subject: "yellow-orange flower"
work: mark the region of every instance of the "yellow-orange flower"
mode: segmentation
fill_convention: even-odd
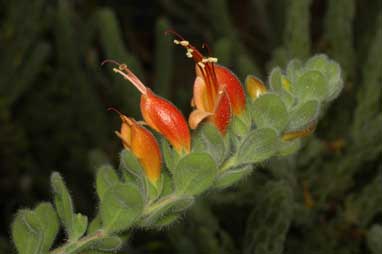
[[[161,162],[162,160],[159,145],[157,141],[154,137],[149,131],[134,120],[118,112],[120,116],[122,122],[120,132],[116,131],[117,136],[121,139],[124,147],[132,152],[138,159],[143,169],[146,176],[151,183],[155,184],[160,177],[161,171]]]

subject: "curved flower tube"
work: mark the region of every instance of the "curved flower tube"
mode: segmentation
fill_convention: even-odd
[[[116,110],[112,109],[118,113],[120,117],[122,122],[120,132],[116,131],[116,134],[122,141],[124,148],[130,150],[138,159],[144,170],[144,172],[149,181],[155,185],[160,177],[161,171],[161,165],[162,159],[160,150],[159,145],[152,133],[138,123],[133,119],[127,117]]]
[[[244,112],[245,108],[245,94],[242,86],[238,78],[228,69],[223,66],[216,64],[218,58],[210,57],[206,58],[198,50],[182,37],[173,31],[169,31],[181,40],[174,40],[174,43],[183,46],[187,51],[186,55],[194,60],[195,64],[196,76],[194,83],[194,87],[192,105],[196,109],[190,114],[189,121],[190,127],[193,129],[197,127],[202,121],[206,119],[214,124],[219,129],[222,134],[225,134],[231,119],[232,114],[237,116]]]
[[[118,65],[118,68],[113,68],[114,72],[118,73],[131,82],[141,93],[140,107],[143,118],[149,126],[164,136],[179,154],[183,152],[189,153],[191,145],[191,138],[189,129],[186,121],[182,114],[171,102],[155,94],[147,87],[129,70],[125,64],[120,64],[112,61]]]

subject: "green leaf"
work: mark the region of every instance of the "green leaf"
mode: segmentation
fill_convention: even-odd
[[[212,185],[217,172],[216,163],[210,155],[206,153],[190,153],[184,157],[180,160],[174,173],[174,177],[173,178],[176,192],[180,194],[193,195],[197,195],[208,189]]]
[[[194,152],[206,152],[210,154],[217,164],[220,164],[224,158],[225,150],[225,146],[224,142],[223,137],[217,129],[212,124],[206,123],[201,126],[198,130],[192,141],[193,147],[192,146]]]
[[[157,182],[156,185],[154,185],[146,178],[145,177],[145,181],[147,192],[147,198],[146,196],[148,202],[154,201],[155,200],[162,194],[164,185],[164,181],[166,180],[163,173],[161,173],[160,177]]]
[[[134,176],[138,178],[139,179],[143,179],[144,173],[144,171],[135,155],[130,151],[126,149],[124,149],[121,153],[121,162],[120,164],[124,170],[126,170]]]
[[[163,178],[163,187],[162,194],[160,195],[164,196],[168,195],[174,191],[174,188],[172,178],[166,171],[165,171],[161,173],[161,177]]]
[[[54,193],[54,201],[58,215],[61,220],[70,241],[74,241],[80,238],[85,231],[87,224],[87,220],[81,214],[75,215],[72,200],[68,190],[60,174],[56,172],[54,172],[51,177],[51,182]]]
[[[248,110],[246,110],[246,111],[242,113],[243,117],[234,117],[231,119],[230,128],[234,134],[241,137],[247,134],[251,127],[251,123],[252,123],[250,114]]]
[[[328,83],[326,78],[321,72],[312,70],[314,71],[306,71],[303,75],[299,77],[295,85],[293,90],[296,95],[299,99],[299,100],[303,102],[311,100],[316,100],[323,101],[328,94]]]
[[[293,84],[291,85],[295,84],[298,78],[301,74],[302,70],[302,63],[301,61],[297,59],[292,59],[287,65],[286,73],[287,79]],[[293,91],[293,87],[292,85],[292,89]]]
[[[321,54],[313,57],[309,59],[305,65],[307,69],[320,71],[328,80],[328,98],[325,99],[328,101],[330,101],[337,97],[343,87],[343,83],[341,75],[341,69],[338,63],[329,59],[326,55]]]
[[[139,189],[143,196],[144,200],[148,200],[150,194],[149,192],[149,188],[147,179],[145,176],[144,171],[140,163],[134,154],[130,151],[126,149],[124,149],[121,153],[121,159],[120,166],[122,170],[122,172],[127,172],[130,174],[125,175],[125,181],[130,183],[133,184],[138,184]]]
[[[315,56],[310,58],[305,64],[305,68],[312,70],[316,70],[320,71],[324,73],[326,72],[326,67],[328,60],[329,60],[327,56],[323,54],[319,54]]]
[[[295,140],[288,141],[284,141],[280,140],[278,146],[278,151],[277,155],[280,156],[287,156],[295,153],[300,149],[301,145],[301,139],[293,139]]]
[[[257,163],[268,159],[276,153],[277,149],[278,142],[278,138],[277,133],[273,129],[267,128],[263,128],[261,129],[257,129],[250,132],[246,138],[244,138],[244,142],[240,145],[237,155],[236,159],[238,165],[245,164],[253,163]]]
[[[38,254],[42,253],[43,243],[44,239],[43,237],[42,228],[40,224],[40,221],[37,214],[30,210],[25,209],[23,210],[19,210],[14,221],[12,225],[12,236],[18,252],[20,254]]]
[[[111,166],[103,166],[98,170],[96,178],[96,191],[101,201],[106,191],[111,187],[119,183],[119,178],[117,174]]]
[[[120,183],[108,189],[104,195],[104,199],[100,202],[100,212],[103,223],[103,227],[106,231],[110,233],[115,232],[122,231],[127,229],[137,220],[143,209],[144,202],[140,192],[139,193],[138,187],[132,184],[128,183]]]
[[[252,168],[254,168],[250,165],[243,165],[245,166],[236,167],[229,169],[225,171],[217,177],[215,184],[215,187],[219,189],[223,189],[231,186],[235,183],[239,181],[244,177],[248,175],[252,172]]]
[[[161,138],[161,145],[163,157],[164,161],[166,166],[170,172],[171,173],[173,173],[174,168],[175,170],[176,165],[179,160],[179,155],[176,151],[171,148],[167,140],[163,138],[162,140]]]
[[[80,214],[82,213],[77,213],[73,218],[73,239],[78,239],[86,232],[88,224],[88,220],[87,216]]]
[[[97,230],[101,229],[102,225],[102,222],[100,214],[98,213],[95,217],[90,223],[87,231],[87,234],[92,234],[96,232]]]
[[[156,227],[162,228],[168,226],[178,220],[180,216],[179,214],[171,214],[164,216],[159,219],[155,224]]]
[[[12,226],[12,236],[19,254],[34,254],[47,253],[51,247],[55,239],[59,229],[59,223],[57,215],[52,205],[49,203],[44,202],[39,204],[34,211],[28,210],[20,210],[17,215]]]
[[[34,211],[39,218],[42,231],[44,236],[43,247],[42,247],[44,251],[48,251],[51,248],[59,230],[59,222],[57,214],[53,207],[50,203],[45,202],[40,204],[36,207]]]
[[[341,91],[343,87],[343,82],[341,74],[341,68],[339,64],[333,61],[330,61],[327,66],[327,70],[326,73],[329,80],[328,87],[328,96],[327,101],[330,101],[334,99],[338,96]]]
[[[299,106],[293,110],[290,114],[289,121],[287,129],[290,130],[299,130],[306,127],[314,121],[316,120],[319,114],[320,104],[320,102],[316,100],[311,100],[313,101],[308,101]]]
[[[279,91],[283,90],[282,83],[282,79],[281,81],[282,76],[282,72],[280,68],[278,67],[277,67],[272,70],[270,75],[269,77],[269,81],[270,87],[272,91]]]
[[[252,114],[253,120],[257,127],[258,128],[273,128],[279,132],[279,133],[283,131],[286,126],[288,122],[288,113],[284,103],[278,95],[269,93],[261,96],[253,102],[252,109]]]

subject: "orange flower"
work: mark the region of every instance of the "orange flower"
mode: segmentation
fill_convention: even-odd
[[[173,31],[169,31],[177,36],[181,40],[174,40],[174,43],[183,46],[187,51],[186,56],[195,60],[196,78],[194,82],[194,87],[192,105],[196,109],[190,114],[189,121],[190,127],[193,129],[197,127],[202,121],[206,119],[214,124],[219,129],[221,133],[225,133],[231,119],[232,114],[238,116],[245,110],[245,96],[243,88],[239,80],[231,71],[224,67],[216,64],[217,58],[210,57],[206,58],[193,46],[179,35]]]
[[[123,144],[124,148],[130,150],[138,159],[144,170],[145,174],[151,183],[155,185],[159,178],[161,173],[161,162],[162,160],[159,145],[157,141],[154,137],[149,131],[134,120],[118,112],[122,121],[121,128],[120,132],[116,131],[117,136],[121,139]]]
[[[113,69],[115,72],[120,74],[126,79],[130,81],[141,93],[141,97],[140,106],[142,115],[146,123],[152,128],[164,136],[170,143],[178,153],[186,152],[186,153],[190,152],[191,140],[190,132],[186,121],[181,112],[171,103],[165,99],[156,95],[148,88],[128,69],[126,65],[115,63],[119,66]]]

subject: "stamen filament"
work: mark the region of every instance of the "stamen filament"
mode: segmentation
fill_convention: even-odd
[[[145,85],[124,65],[120,65],[119,68],[120,69],[114,68],[113,67],[113,71],[120,74],[121,75],[126,79],[130,81],[142,94],[146,95],[147,93],[147,89]],[[123,72],[126,71],[127,73]]]
[[[118,65],[118,70],[117,68],[113,68],[113,71],[120,74],[121,75],[126,79],[130,81],[142,94],[146,95],[147,93],[147,89],[146,87],[139,79],[125,64],[121,64],[114,60],[109,59],[102,61],[101,65],[103,65],[107,63],[112,63],[116,65]]]

